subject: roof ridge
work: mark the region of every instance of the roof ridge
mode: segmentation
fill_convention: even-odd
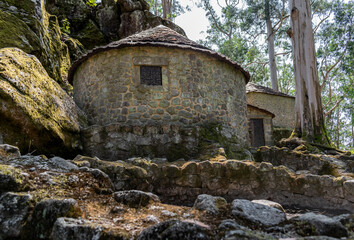
[[[294,96],[289,95],[285,93],[278,91],[268,87],[261,85],[250,82],[248,82],[246,86],[246,91],[247,93],[252,92],[266,93],[269,94],[281,96],[294,98]]]

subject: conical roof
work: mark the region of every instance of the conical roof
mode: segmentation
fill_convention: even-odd
[[[141,32],[111,43],[105,46],[102,46],[95,48],[84,55],[81,58],[74,62],[69,71],[68,78],[69,83],[72,83],[74,74],[76,70],[85,60],[94,55],[101,52],[106,51],[113,49],[119,49],[127,47],[138,46],[159,46],[171,48],[187,49],[203,53],[214,57],[233,66],[235,68],[243,73],[246,79],[246,83],[249,81],[250,77],[249,73],[245,70],[238,64],[225,56],[207,48],[193,41],[171,29],[162,25]]]

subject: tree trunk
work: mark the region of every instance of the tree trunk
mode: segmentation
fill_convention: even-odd
[[[162,0],[163,14],[163,19],[167,19],[167,0]]]
[[[168,19],[171,20],[172,4],[172,0],[162,0],[163,13],[163,17],[164,19]]]
[[[336,134],[336,144],[337,148],[339,148],[340,142],[340,136],[339,132],[340,124],[340,112],[338,108],[337,110],[337,115],[336,119],[337,117],[336,121],[337,119]]]
[[[326,145],[331,145],[326,133],[324,122],[321,95],[315,56],[314,39],[311,18],[311,12],[309,0],[290,0],[291,22],[292,32],[289,34],[292,39],[295,82],[296,99],[295,104],[296,117],[295,134],[309,142],[318,143]]]
[[[270,17],[270,15],[269,0],[266,0],[265,5],[266,24],[267,28],[267,36],[268,48],[269,62],[271,78],[271,83],[272,89],[278,91],[277,69],[276,64],[275,54],[274,43],[274,37],[272,25]]]

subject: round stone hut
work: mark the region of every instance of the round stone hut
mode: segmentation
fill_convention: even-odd
[[[165,157],[172,159],[195,157],[208,144],[217,143],[226,148],[226,153],[231,157],[234,152],[248,144],[246,91],[245,86],[249,79],[249,73],[236,63],[225,57],[188,39],[184,36],[164,26],[160,26],[150,29],[102,47],[95,48],[74,63],[69,72],[69,82],[73,84],[74,90],[74,99],[77,104],[87,115],[90,126],[82,131],[85,153],[103,158],[114,160],[137,156]]]

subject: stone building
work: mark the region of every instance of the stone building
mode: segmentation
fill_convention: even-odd
[[[265,145],[271,145],[276,142],[285,137],[289,137],[295,125],[295,97],[286,94],[269,88],[251,83],[246,84],[246,94],[248,106],[249,129],[251,142],[251,146],[259,146],[262,142],[262,136],[264,136],[264,141]],[[258,139],[259,142],[252,142],[252,139]]]
[[[216,142],[220,143],[225,149],[228,156],[232,157],[235,151],[248,145],[246,94],[245,86],[249,79],[249,73],[236,63],[225,57],[190,40],[184,36],[164,26],[158,26],[102,47],[97,48],[91,51],[74,63],[69,72],[69,81],[74,87],[74,99],[77,104],[87,115],[90,126],[82,131],[85,153],[108,159],[123,159],[135,155],[166,157],[172,159],[191,157],[197,156],[205,144]]]
[[[256,147],[268,145],[273,145],[273,123],[272,119],[276,116],[274,114],[268,111],[248,104],[247,107],[247,114],[249,122],[249,130],[250,142],[251,146]]]

